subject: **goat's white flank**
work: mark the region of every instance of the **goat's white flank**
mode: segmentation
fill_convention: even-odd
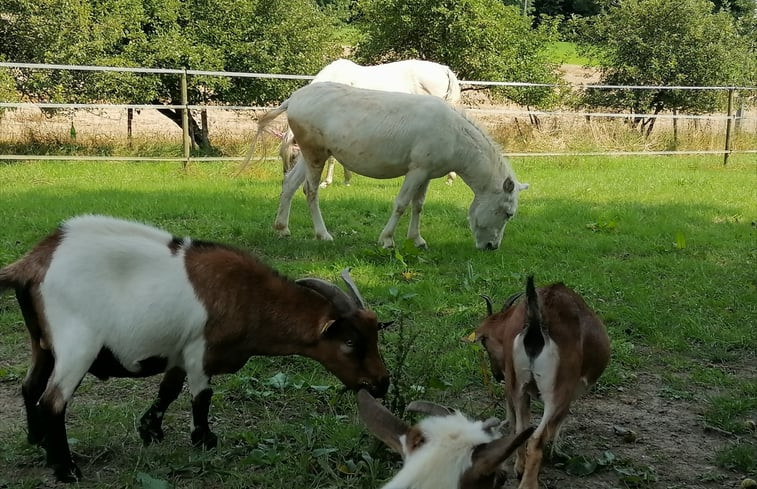
[[[139,223],[117,220],[101,216],[80,216],[62,224],[63,238],[54,254],[40,290],[49,324],[49,334],[53,351],[66,352],[58,357],[51,381],[60,386],[64,400],[69,398],[102,348],[108,348],[127,370],[139,372],[139,361],[152,357],[168,358],[167,368],[179,366],[186,370],[190,390],[193,396],[208,387],[208,379],[202,369],[202,353],[205,348],[203,328],[207,320],[206,310],[195,294],[184,265],[184,246],[191,244],[188,239],[172,253],[167,245],[172,239],[171,234]]]
[[[500,245],[506,223],[517,212],[519,192],[528,184],[520,184],[498,145],[475,123],[437,97],[362,89],[329,82],[308,85],[298,90],[280,106],[261,117],[253,146],[268,124],[285,112],[301,151],[294,168],[285,176],[274,226],[283,236],[289,235],[289,216],[292,199],[297,189],[305,182],[305,191],[317,239],[333,240],[323,221],[318,202],[318,185],[325,161],[332,155],[347,168],[360,174],[381,179],[405,176],[390,217],[379,237],[379,245],[393,247],[395,227],[409,204],[412,208],[407,236],[420,248],[427,244],[420,234],[420,218],[430,180],[454,170],[473,191],[475,195],[469,209],[469,223],[478,249],[495,249]]]

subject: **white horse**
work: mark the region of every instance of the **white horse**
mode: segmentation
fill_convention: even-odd
[[[327,81],[340,83],[361,88],[408,93],[434,95],[452,104],[456,104],[460,101],[461,93],[459,82],[454,72],[447,66],[433,62],[414,59],[369,66],[363,66],[346,59],[339,59],[329,64],[319,71],[311,83],[325,82]],[[279,153],[282,159],[285,174],[290,170],[296,157],[297,147],[291,132],[287,131],[283,137]],[[320,184],[323,189],[332,184],[334,171],[334,159],[328,161],[326,179]],[[351,172],[345,168],[345,184],[350,185]],[[451,183],[455,177],[454,173],[449,173],[447,183]]]
[[[427,244],[420,234],[420,217],[430,179],[438,177],[455,170],[475,194],[468,213],[469,223],[478,249],[496,249],[500,245],[506,222],[516,213],[519,193],[528,184],[520,184],[499,148],[485,132],[460,112],[437,97],[362,89],[331,82],[308,84],[294,93],[281,106],[266,113],[260,119],[253,147],[268,124],[285,112],[301,151],[292,170],[285,175],[274,228],[285,236],[290,234],[288,225],[291,202],[297,188],[305,182],[305,191],[317,239],[332,240],[323,221],[318,202],[319,181],[326,161],[332,155],[348,169],[373,178],[393,178],[406,175],[390,218],[379,237],[379,244],[387,248],[394,245],[394,230],[407,205],[413,203],[408,235],[419,248]]]

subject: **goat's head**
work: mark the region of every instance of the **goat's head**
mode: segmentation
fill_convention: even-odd
[[[494,312],[491,299],[487,296],[482,296],[486,303],[487,309],[487,316],[474,333],[475,340],[480,342],[488,354],[494,379],[501,382],[505,377],[505,372],[501,369],[506,364],[505,360],[508,354],[515,336],[523,329],[525,318],[525,307],[517,307],[523,292],[519,292],[510,296],[498,312]]]
[[[413,489],[432,487],[436,489],[494,489],[500,487],[505,477],[499,466],[534,432],[532,427],[513,437],[502,437],[496,428],[500,421],[493,418],[485,421],[471,421],[459,412],[425,401],[416,401],[407,406],[407,410],[426,413],[430,415],[414,426],[410,426],[394,415],[364,390],[358,391],[358,406],[361,419],[372,433],[390,447],[401,454],[405,462],[402,470],[384,488],[403,487]]]
[[[389,375],[378,348],[378,331],[389,324],[379,323],[375,314],[366,308],[365,303],[356,286],[349,275],[349,269],[344,269],[342,276],[348,287],[349,295],[335,285],[319,279],[311,278],[296,280],[299,285],[309,288],[326,298],[332,304],[330,317],[325,323],[320,332],[320,337],[311,356],[320,362],[344,383],[347,388],[354,390],[364,388],[369,390],[374,396],[383,397],[389,388]]]

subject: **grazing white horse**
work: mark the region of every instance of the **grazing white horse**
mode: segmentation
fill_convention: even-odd
[[[326,161],[332,155],[348,169],[368,177],[385,179],[406,175],[390,218],[379,237],[379,245],[393,247],[395,227],[406,208],[412,201],[412,212],[407,236],[420,248],[427,244],[420,234],[420,217],[430,179],[438,177],[455,170],[475,194],[468,213],[469,223],[478,249],[495,249],[499,247],[506,222],[516,213],[519,193],[528,184],[520,184],[499,148],[483,130],[457,110],[437,97],[362,89],[336,83],[324,82],[305,86],[298,90],[278,107],[264,114],[260,119],[253,147],[268,124],[285,112],[301,151],[292,170],[285,175],[274,228],[285,236],[290,234],[288,225],[291,202],[297,188],[305,182],[305,191],[317,239],[332,240],[323,221],[318,202],[319,181]]]
[[[408,93],[434,95],[452,104],[459,103],[461,96],[461,89],[456,75],[449,67],[434,62],[414,59],[369,66],[363,66],[346,59],[339,59],[329,64],[316,74],[311,83],[328,82],[335,82],[361,88]],[[282,138],[282,144],[279,151],[282,160],[285,174],[290,170],[296,157],[296,144],[290,130]],[[333,183],[334,163],[333,159],[328,162],[326,179],[320,184],[323,189]],[[350,185],[351,172],[345,168],[345,184]],[[451,183],[455,176],[454,173],[449,173],[447,182]]]

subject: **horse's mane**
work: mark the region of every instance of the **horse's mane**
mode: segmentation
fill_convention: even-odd
[[[504,155],[504,148],[496,141],[492,137],[483,127],[469,116],[464,108],[458,107],[453,107],[454,109],[488,144],[494,161],[501,161],[504,165],[506,171],[508,175],[513,176],[513,171],[508,160]]]

